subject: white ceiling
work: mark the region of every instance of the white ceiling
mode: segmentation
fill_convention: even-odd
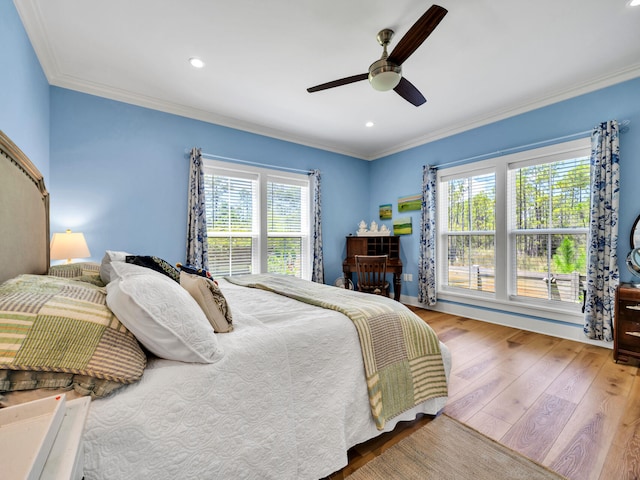
[[[373,159],[615,83],[640,76],[640,7],[629,7],[626,0],[438,0],[449,12],[434,32],[403,65],[403,74],[427,97],[427,103],[416,108],[393,92],[377,92],[365,81],[311,94],[305,88],[369,70],[368,65],[380,57],[382,50],[375,39],[379,29],[390,28],[396,32],[389,51],[432,3],[418,0],[50,0],[14,0],[50,84],[367,159]],[[187,61],[194,55],[206,62],[205,69],[195,70]],[[376,122],[374,128],[365,128],[366,121]]]

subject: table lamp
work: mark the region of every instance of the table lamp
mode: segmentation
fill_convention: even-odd
[[[50,255],[52,260],[58,260],[67,259],[66,264],[71,263],[72,259],[77,258],[86,258],[91,256],[90,252],[83,234],[81,233],[73,233],[68,228],[65,233],[55,233],[51,241],[50,250]]]

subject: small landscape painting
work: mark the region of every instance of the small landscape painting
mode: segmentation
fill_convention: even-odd
[[[408,235],[412,234],[412,217],[404,217],[393,220],[393,235]]]
[[[390,204],[379,205],[379,216],[380,220],[392,219],[392,205]]]
[[[421,210],[422,197],[421,194],[413,194],[415,195],[410,195],[398,198],[398,211],[401,212],[410,211]]]

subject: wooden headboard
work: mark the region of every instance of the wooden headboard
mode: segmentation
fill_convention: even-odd
[[[26,156],[4,133],[0,130],[0,283],[19,274],[25,273],[38,274],[46,274],[49,267],[49,196],[45,186],[43,176]]]

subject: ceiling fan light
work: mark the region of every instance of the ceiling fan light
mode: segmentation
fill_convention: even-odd
[[[370,66],[369,73],[369,80],[373,88],[379,91],[387,91],[396,87],[401,79],[401,67],[390,62],[385,59],[382,59],[375,62]]]

